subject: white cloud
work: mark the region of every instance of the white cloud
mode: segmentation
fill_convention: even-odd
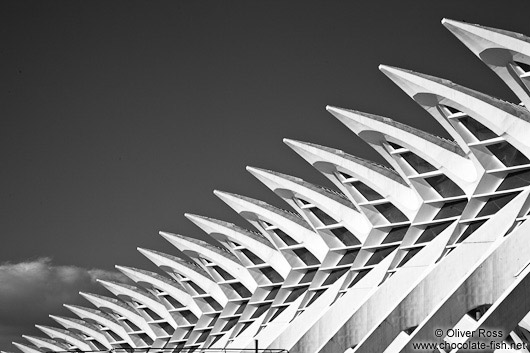
[[[14,338],[18,341],[25,342],[20,336],[24,334],[36,334],[34,324],[51,324],[56,325],[48,318],[48,314],[71,315],[63,306],[64,303],[92,306],[77,293],[83,291],[113,296],[96,282],[96,278],[122,282],[128,282],[128,278],[119,272],[99,269],[87,269],[75,266],[55,266],[50,258],[44,257],[39,259],[17,263],[6,263],[0,264],[0,350],[12,351],[10,343]]]

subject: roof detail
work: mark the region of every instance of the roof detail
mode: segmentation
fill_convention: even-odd
[[[383,65],[379,68],[437,120],[457,142],[433,135],[385,117],[330,106],[326,109],[377,151],[393,168],[362,159],[337,149],[287,139],[283,141],[331,181],[338,190],[313,184],[297,177],[251,167],[246,168],[297,212],[291,212],[248,197],[215,190],[215,194],[260,232],[246,229],[225,221],[189,214],[184,215],[218,243],[165,232],[159,234],[180,250],[179,257],[153,250],[137,249],[174,280],[156,272],[120,266],[115,266],[139,285],[97,280],[116,297],[79,293],[100,310],[73,305],[64,305],[82,320],[49,315],[65,329],[35,325],[51,338],[24,336],[31,344],[13,343],[22,353],[44,353],[50,351],[91,351],[125,349],[215,350],[240,352],[254,349],[255,341],[267,352],[314,353],[349,352],[413,352],[418,343],[483,343],[475,332],[493,327],[503,333],[494,337],[499,344],[530,343],[530,302],[527,298],[530,278],[530,142],[530,113],[526,107],[495,98],[440,78]],[[444,19],[443,23],[499,76],[526,105],[530,106],[530,39],[521,34]],[[449,331],[474,333],[454,338]]]
[[[327,109],[330,110],[335,109],[339,109],[361,115],[367,118],[375,120],[384,123],[420,137],[426,140],[446,149],[451,152],[455,153],[463,157],[466,155],[459,146],[455,142],[442,137],[437,136],[423,131],[407,125],[388,118],[376,115],[358,111],[350,109],[339,108],[339,107],[328,106]]]
[[[269,247],[274,248],[273,246],[261,233],[244,228],[238,226],[232,223],[204,216],[197,215],[193,214],[186,214],[185,216],[189,218],[192,217],[200,218],[233,230],[234,231],[245,235]]]

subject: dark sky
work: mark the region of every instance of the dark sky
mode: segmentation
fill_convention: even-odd
[[[338,148],[362,157],[381,160],[362,142],[324,110],[327,104],[383,115],[437,134],[444,134],[434,121],[376,68],[382,63],[435,75],[508,100],[515,99],[500,80],[439,23],[443,17],[530,34],[529,1],[292,1],[286,2],[206,1],[141,2],[137,1],[0,1],[0,234],[3,239],[0,254],[0,322],[0,349],[14,350],[7,344],[13,337],[32,330],[33,323],[47,323],[47,314],[62,312],[56,299],[78,300],[69,295],[56,295],[57,287],[73,293],[91,286],[95,272],[112,277],[115,264],[156,269],[136,251],[137,245],[175,254],[175,250],[157,234],[161,230],[195,236],[201,232],[182,216],[187,211],[247,225],[211,193],[215,189],[234,192],[286,206],[243,169],[246,165],[268,168],[327,185],[326,181],[282,142],[283,136]],[[35,288],[31,275],[44,281]],[[42,301],[43,292],[55,300]],[[71,280],[63,273],[74,273],[75,280]]]

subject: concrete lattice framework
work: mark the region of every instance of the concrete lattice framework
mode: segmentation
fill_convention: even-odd
[[[318,186],[292,176],[248,166],[248,171],[286,202],[294,211],[287,211],[247,197],[220,191],[214,193],[256,229],[251,231],[221,220],[190,214],[185,215],[212,239],[212,243],[163,232],[159,234],[193,261],[146,249],[138,250],[162,270],[166,275],[117,265],[137,286],[100,280],[114,297],[81,293],[95,308],[66,305],[78,318],[51,316],[62,328],[36,325],[47,337],[22,336],[30,343],[13,343],[24,353],[73,350],[89,351],[122,348],[253,348],[256,339],[262,349],[286,349],[292,352],[414,352],[418,342],[474,344],[491,342],[477,335],[480,329],[496,330],[505,351],[530,352],[525,348],[510,349],[515,343],[530,344],[530,302],[526,299],[530,289],[530,226],[528,222],[530,179],[530,78],[530,39],[520,34],[445,19],[441,23],[491,68],[522,101],[518,106],[438,78],[388,66],[379,69],[428,112],[445,128],[454,141],[434,136],[385,117],[329,106],[328,111],[383,156],[391,169],[332,148],[286,139],[285,143],[330,180],[339,191]],[[449,329],[474,332],[473,337],[451,337]],[[500,347],[489,346],[479,351],[494,351]],[[441,337],[435,336],[436,329],[442,329]]]

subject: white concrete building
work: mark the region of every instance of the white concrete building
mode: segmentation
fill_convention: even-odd
[[[193,261],[146,249],[138,250],[162,270],[158,273],[117,265],[137,286],[101,281],[114,297],[81,293],[95,308],[66,305],[78,318],[51,316],[62,328],[36,325],[47,337],[24,336],[27,342],[14,344],[24,353],[150,348],[184,351],[188,349],[253,349],[257,340],[260,349],[296,352],[370,352],[467,351],[530,352],[530,275],[530,224],[527,220],[530,204],[530,102],[530,39],[520,34],[445,19],[441,23],[499,76],[521,100],[520,105],[500,100],[443,79],[383,65],[379,69],[439,122],[455,141],[434,136],[388,118],[330,106],[327,110],[382,155],[391,169],[332,148],[286,139],[285,143],[331,181],[338,190],[321,187],[292,176],[248,166],[248,171],[286,202],[293,211],[282,210],[259,200],[216,190],[215,194],[255,228],[251,230],[200,215],[185,215],[215,241],[211,243],[161,231],[160,235]]]

